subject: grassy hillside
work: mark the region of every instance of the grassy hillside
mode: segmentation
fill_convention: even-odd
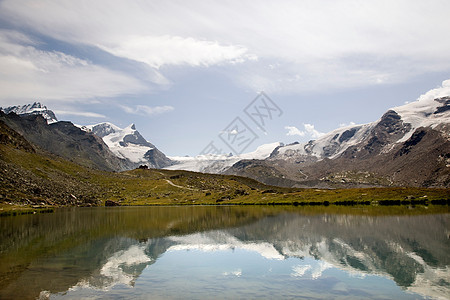
[[[268,186],[251,179],[229,175],[216,175],[191,172],[149,169],[139,169],[118,173],[102,171],[81,166],[50,154],[32,145],[4,124],[0,122],[0,215],[13,210],[22,210],[63,206],[99,206],[110,200],[121,205],[221,205],[249,204],[326,205],[375,205],[398,204],[448,204],[450,193],[449,189],[403,188],[380,188],[333,190],[311,189],[292,189]]]

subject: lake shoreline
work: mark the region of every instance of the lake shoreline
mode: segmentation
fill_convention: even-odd
[[[246,202],[222,202],[210,203],[206,202],[158,203],[122,203],[113,202],[117,205],[105,205],[105,203],[95,206],[71,205],[67,206],[55,205],[45,205],[41,206],[13,205],[3,204],[0,208],[0,217],[25,215],[29,214],[52,213],[57,209],[64,208],[104,207],[114,208],[115,207],[170,207],[191,206],[195,207],[202,206],[216,206],[220,207],[235,206],[252,206],[281,207],[279,206],[291,207],[326,208],[331,207],[338,208],[342,207],[367,209],[378,208],[386,209],[390,207],[395,208],[404,208],[413,209],[419,207],[427,209],[431,207],[438,208],[439,212],[443,210],[450,212],[449,203],[450,205],[450,199],[443,199],[430,200],[426,199],[384,200],[361,201],[349,200],[331,202],[326,200],[324,201],[298,201]]]

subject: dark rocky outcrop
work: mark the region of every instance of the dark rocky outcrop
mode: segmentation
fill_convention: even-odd
[[[170,159],[163,153],[155,147],[155,148],[151,149],[144,154],[144,158],[149,162],[149,166],[153,168],[163,168],[169,166],[173,164],[173,161]]]
[[[434,100],[444,105],[437,107],[436,112],[435,110],[434,114],[444,113],[443,112],[450,110],[450,97],[442,97]]]
[[[378,155],[382,151],[383,147],[394,142],[400,138],[411,129],[411,125],[403,123],[401,118],[394,110],[388,110],[382,117],[376,126],[375,126],[366,140],[363,140],[361,144],[351,147],[344,152],[342,156],[349,158],[367,158]],[[354,150],[355,147],[359,149],[356,153]]]
[[[341,134],[341,136],[339,138],[339,142],[342,143],[349,140],[351,138],[352,138],[357,131],[357,128],[352,128],[348,130],[347,130]],[[336,135],[335,138],[337,137]]]
[[[112,200],[106,200],[105,202],[105,206],[110,207],[116,206],[120,206],[121,205],[117,202]]]

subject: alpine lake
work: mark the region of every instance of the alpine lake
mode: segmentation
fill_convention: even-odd
[[[0,299],[330,299],[450,299],[450,218],[448,206],[389,207],[385,208],[354,207],[214,206],[177,206],[171,207],[106,207],[58,209],[53,213],[0,217]]]

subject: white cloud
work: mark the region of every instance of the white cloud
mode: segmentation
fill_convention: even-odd
[[[61,115],[80,116],[85,117],[102,118],[106,118],[106,116],[105,115],[92,112],[74,111],[57,110],[53,110],[56,115]]]
[[[356,125],[356,123],[352,121],[348,123],[341,123],[340,122],[339,127],[343,127],[352,126]]]
[[[240,268],[234,271],[228,272],[223,272],[222,275],[225,276],[232,276],[241,277],[242,273],[242,271]]]
[[[310,124],[303,124],[306,131],[310,136],[314,138],[318,138],[324,134],[316,130],[314,125]]]
[[[164,65],[179,65],[202,66],[208,66],[218,64],[225,62],[233,63],[245,61],[250,56],[246,55],[247,50],[245,47],[232,45],[228,46],[219,45],[217,42],[197,40],[190,37],[186,38],[164,35],[166,36],[133,36],[125,40],[121,40],[118,44],[109,47],[103,45],[99,45],[100,48],[117,56],[128,58],[145,63],[155,68],[158,68]]]
[[[307,124],[303,124],[304,128],[304,131],[299,130],[297,127],[291,126],[285,126],[285,127],[288,131],[286,135],[289,136],[293,136],[297,135],[302,137],[307,136],[309,136],[313,138],[318,138],[324,134],[316,130],[314,125],[306,123]]]
[[[450,96],[450,79],[443,81],[441,86],[431,90],[424,94],[419,97],[418,100],[421,101],[432,100],[446,96]]]
[[[126,113],[140,115],[146,116],[150,116],[154,115],[161,114],[175,110],[174,109],[174,107],[170,106],[158,106],[152,107],[144,105],[137,105],[133,107],[123,105],[119,105]]]
[[[300,131],[297,127],[291,126],[285,126],[285,130],[286,129],[289,131],[285,134],[288,136],[296,136],[294,135],[303,136],[301,137],[305,136],[305,132],[304,131]]]

